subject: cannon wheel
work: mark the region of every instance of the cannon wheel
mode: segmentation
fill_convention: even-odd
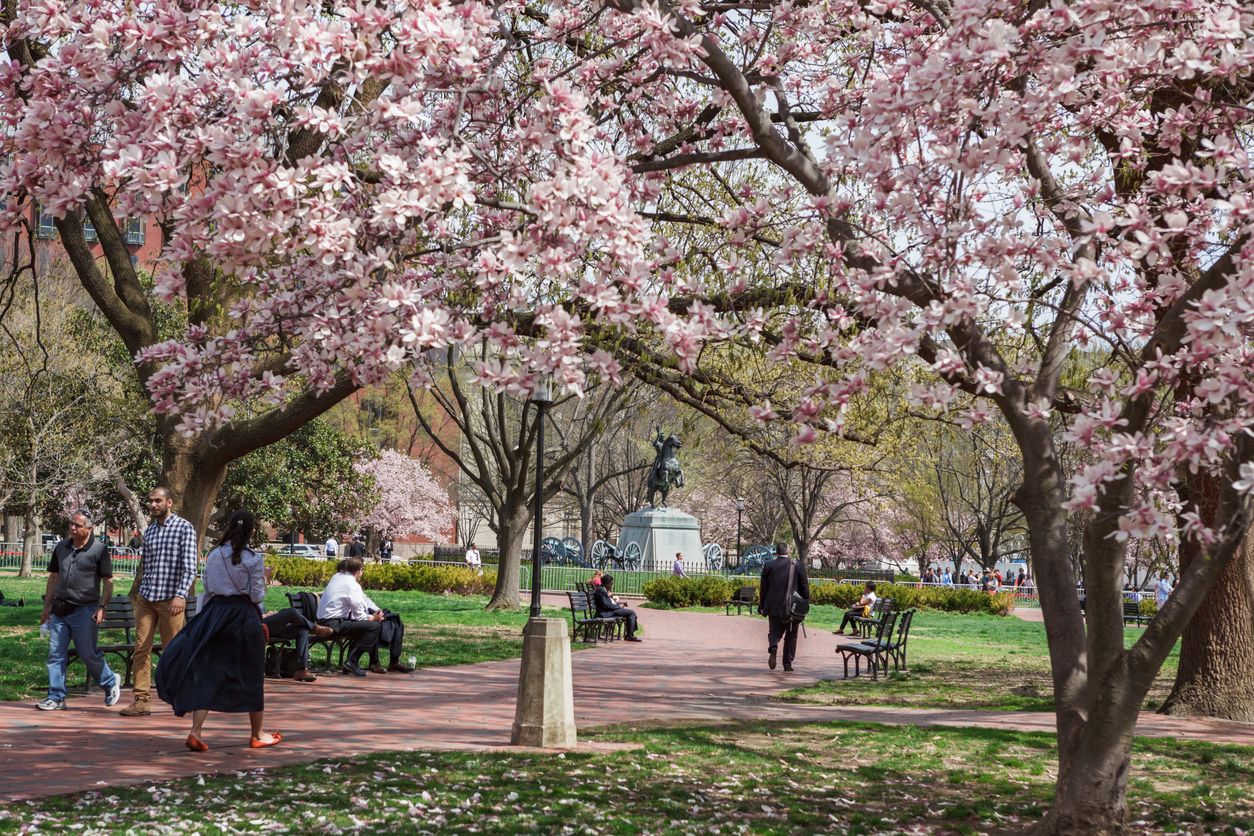
[[[593,545],[591,553],[592,565],[596,568],[602,570],[606,569],[612,556],[616,550],[613,546],[606,541],[602,540],[597,540]]]
[[[626,547],[624,551],[623,564],[626,570],[637,571],[641,568],[642,560],[642,553],[639,544],[635,542],[631,542]]]
[[[541,540],[541,565],[564,565],[566,554],[565,548],[562,543],[558,538],[549,537]]]
[[[770,547],[760,545],[753,546],[746,550],[744,559],[742,564],[746,572],[760,572],[762,568],[771,558],[771,552]]]
[[[721,570],[723,565],[723,553],[720,545],[716,543],[708,543],[703,548],[703,553],[708,571],[713,572],[717,572]]]
[[[580,541],[572,537],[561,539],[561,543],[565,549],[566,553],[567,561],[569,565],[587,568],[589,564],[584,557],[584,551]]]

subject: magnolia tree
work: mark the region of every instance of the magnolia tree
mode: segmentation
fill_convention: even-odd
[[[618,381],[622,363],[707,415],[759,397],[741,386],[720,387],[732,348],[822,371],[795,398],[752,404],[759,421],[791,420],[797,444],[846,428],[846,406],[885,371],[911,370],[915,409],[946,411],[964,425],[1004,421],[1023,463],[1022,508],[1050,643],[1060,754],[1054,807],[1035,828],[1047,834],[1123,831],[1135,715],[1160,665],[1246,535],[1254,483],[1254,390],[1249,338],[1254,315],[1247,82],[1254,59],[1254,18],[1237,6],[1211,0],[932,3],[927,0],[831,0],[807,3],[522,2],[246,3],[12,2],[4,4],[0,112],[12,157],[0,173],[0,198],[38,201],[51,213],[79,276],[128,344],[172,433],[253,445],[432,349],[476,342],[492,346],[473,370],[479,384],[525,397],[542,377],[579,394],[590,377]],[[1119,590],[1129,540],[1179,537],[1196,548],[1175,591],[1134,645],[1124,648]],[[190,308],[187,338],[163,344],[152,339],[116,219],[146,214],[162,219],[165,241],[157,293]],[[1088,631],[1075,596],[1067,511],[1091,509],[1085,533]],[[1069,437],[1093,456],[1068,482],[1049,425],[1054,411],[1072,415]],[[112,283],[94,266],[77,218],[85,210],[105,246]],[[1087,378],[1068,377],[1074,345],[1108,358]],[[1182,472],[1207,476],[1210,493],[1175,491]]]
[[[372,546],[378,539],[419,538],[436,543],[453,531],[455,514],[448,493],[433,480],[428,469],[422,462],[396,450],[381,450],[378,458],[354,463],[354,470],[373,477],[379,499],[359,525],[370,532]]]

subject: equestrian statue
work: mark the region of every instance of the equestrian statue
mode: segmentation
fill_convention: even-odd
[[[667,498],[672,487],[684,487],[683,473],[676,456],[676,450],[681,449],[682,445],[678,435],[672,434],[664,437],[660,424],[657,428],[656,438],[652,442],[656,452],[656,458],[648,477],[649,502],[652,507],[659,507],[653,500],[656,493],[661,492],[661,507],[666,507]]]

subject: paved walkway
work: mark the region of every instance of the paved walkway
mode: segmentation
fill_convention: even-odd
[[[101,696],[72,699],[68,712],[38,712],[31,703],[0,703],[0,802],[233,769],[246,769],[375,751],[413,748],[481,751],[508,747],[516,695],[518,662],[514,660],[366,678],[327,676],[312,684],[267,680],[266,729],[282,730],[286,739],[275,749],[247,749],[247,722],[244,716],[211,715],[204,730],[210,752],[190,753],[182,746],[191,720],[175,718],[166,704],[155,703],[152,717],[125,718],[104,707]],[[907,724],[1000,727],[1052,731],[1053,715],[916,709],[797,706],[770,701],[774,693],[841,674],[834,650],[840,638],[815,629],[801,640],[796,674],[766,668],[766,624],[762,619],[642,609],[643,643],[615,643],[573,653],[576,723],[581,727],[646,720],[712,720],[765,718],[802,721],[852,720]],[[1254,726],[1178,719],[1145,714],[1138,727],[1139,734],[1216,740],[1254,746]],[[611,678],[619,685],[612,691],[589,684]]]

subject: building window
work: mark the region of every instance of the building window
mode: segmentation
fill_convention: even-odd
[[[56,230],[53,217],[45,211],[40,203],[36,208],[37,216],[38,220],[36,233],[38,238],[53,238],[56,234]]]
[[[145,225],[142,218],[129,218],[126,220],[125,233],[125,242],[127,245],[140,246],[145,243]]]
[[[89,242],[94,242],[98,241],[98,236],[93,223],[89,217],[84,212],[83,219],[83,230],[85,238]]]

